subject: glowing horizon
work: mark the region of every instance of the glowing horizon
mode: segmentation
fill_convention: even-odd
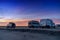
[[[46,18],[51,19],[55,22],[53,23],[60,24],[60,1],[58,0],[0,0],[0,25],[5,25],[9,22],[15,22],[17,26],[20,26],[25,25],[26,26],[28,21],[31,20],[35,20],[38,19],[36,20],[43,19],[48,19]]]
[[[28,22],[32,20],[32,19],[18,19],[20,20],[16,19],[0,19],[0,26],[8,26],[6,25],[10,22],[14,22],[16,25],[17,26],[28,26]],[[59,22],[60,19],[52,19],[55,24],[60,24],[60,20]],[[34,19],[35,20],[40,22],[40,19]]]

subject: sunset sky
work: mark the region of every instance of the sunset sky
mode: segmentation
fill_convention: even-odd
[[[27,26],[28,21],[31,20],[38,20],[39,22],[40,19],[44,19],[49,18],[53,20],[56,24],[60,24],[60,1],[58,0],[0,0],[0,25],[2,25],[3,26],[8,24],[8,22],[15,22],[17,26]]]

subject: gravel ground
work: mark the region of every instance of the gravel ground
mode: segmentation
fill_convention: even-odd
[[[55,36],[46,34],[34,33],[26,32],[22,32],[12,31],[8,31],[0,30],[0,40],[60,40],[60,36]]]

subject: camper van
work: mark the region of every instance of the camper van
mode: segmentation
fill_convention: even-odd
[[[41,19],[40,22],[40,26],[43,28],[55,28],[55,23],[50,19]]]
[[[28,27],[31,28],[39,28],[40,26],[39,22],[34,20],[28,22]]]

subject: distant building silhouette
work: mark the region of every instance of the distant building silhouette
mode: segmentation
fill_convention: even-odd
[[[28,22],[28,27],[31,28],[39,28],[40,26],[39,22],[34,20]]]
[[[9,25],[8,23],[7,28],[15,28],[16,27],[15,23],[11,22],[9,22]]]
[[[40,26],[44,28],[46,27],[47,28],[54,28],[55,27],[55,23],[50,19],[41,19],[40,22]]]

